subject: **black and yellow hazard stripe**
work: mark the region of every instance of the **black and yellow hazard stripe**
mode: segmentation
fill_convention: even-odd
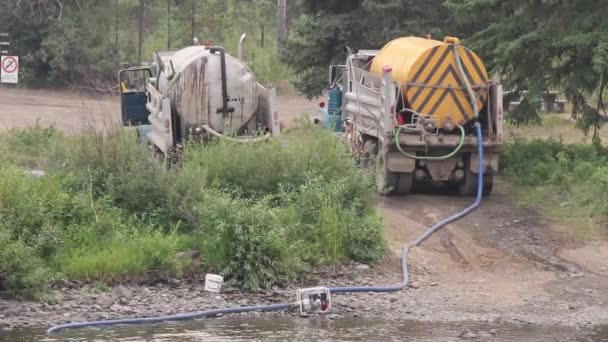
[[[414,64],[410,72],[411,77],[406,84],[405,96],[410,108],[424,115],[435,115],[441,128],[447,123],[456,124],[461,124],[474,117],[473,108],[465,88],[464,82],[457,66],[453,49],[458,47],[464,72],[473,88],[481,92],[478,97],[478,108],[482,109],[487,97],[487,91],[483,86],[488,82],[488,75],[479,58],[469,50],[459,45],[447,44],[441,44],[423,53]]]

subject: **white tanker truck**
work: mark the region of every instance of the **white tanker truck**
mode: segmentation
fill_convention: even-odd
[[[120,86],[122,119],[125,126],[137,126],[138,140],[149,143],[166,157],[181,147],[184,142],[194,140],[203,140],[212,136],[235,140],[241,142],[249,142],[279,134],[280,130],[277,111],[275,111],[276,95],[275,90],[266,88],[256,81],[255,75],[242,60],[242,47],[246,35],[242,35],[239,45],[239,58],[228,55],[222,47],[207,44],[203,46],[191,46],[180,50],[155,53],[155,61],[152,65],[121,70],[119,74]]]

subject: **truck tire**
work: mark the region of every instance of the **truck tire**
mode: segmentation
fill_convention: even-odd
[[[374,168],[375,160],[377,158],[378,150],[378,145],[376,139],[369,139],[364,142],[363,151],[360,162],[363,169],[371,169],[373,166]]]
[[[388,170],[384,156],[379,154],[376,159],[376,184],[379,195],[386,196],[391,195],[397,192],[399,178],[397,173],[394,173]]]
[[[398,176],[397,193],[403,195],[408,194],[412,192],[413,184],[413,174],[411,173],[400,173]]]
[[[459,185],[458,189],[461,196],[477,196],[478,173],[474,173],[467,168],[468,171],[465,172],[465,178],[463,182]],[[484,173],[483,186],[482,193],[483,197],[490,196],[493,190],[494,177],[493,173]]]
[[[494,174],[492,173],[484,173],[483,190],[483,196],[489,196],[492,194],[494,182]]]

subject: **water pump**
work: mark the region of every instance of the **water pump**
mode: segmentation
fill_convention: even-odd
[[[310,288],[298,289],[296,294],[297,296],[297,303],[300,309],[300,313],[313,312],[325,313],[331,311],[331,294],[329,288],[325,287],[316,287]]]

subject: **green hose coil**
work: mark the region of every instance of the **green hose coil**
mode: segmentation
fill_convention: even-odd
[[[459,143],[457,147],[450,153],[446,155],[442,156],[428,156],[424,157],[413,155],[408,153],[403,150],[400,144],[399,137],[402,129],[410,130],[412,129],[404,125],[397,127],[394,135],[395,137],[395,144],[398,150],[404,155],[412,159],[419,160],[443,160],[448,159],[452,157],[458,153],[464,144],[465,136],[465,129],[460,125],[456,126],[461,130],[461,138]]]

